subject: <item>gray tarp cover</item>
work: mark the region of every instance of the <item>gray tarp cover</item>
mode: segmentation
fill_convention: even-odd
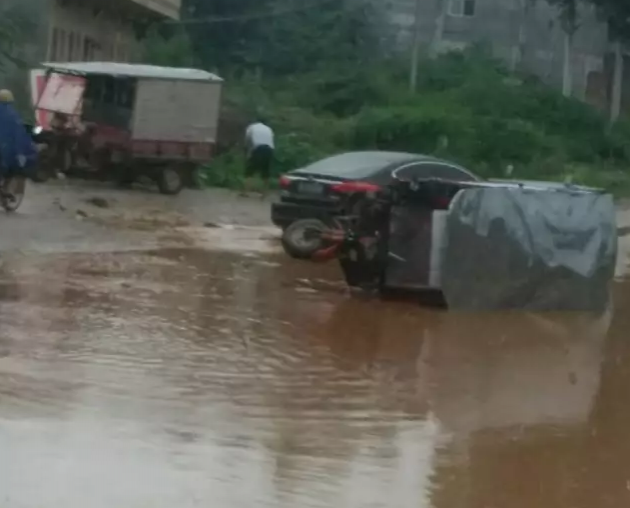
[[[449,308],[463,310],[515,309],[548,310],[602,310],[609,304],[610,284],[614,276],[617,247],[616,213],[612,196],[598,193],[580,193],[567,190],[532,190],[515,188],[485,187],[462,190],[453,201],[448,215],[442,261],[442,288]]]

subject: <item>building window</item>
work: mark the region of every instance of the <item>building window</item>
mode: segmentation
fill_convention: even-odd
[[[60,61],[67,59],[67,34],[65,30],[59,28],[59,39],[58,44],[57,59]]]
[[[75,49],[75,34],[74,32],[70,32],[68,38],[68,45],[67,56],[69,61],[73,61],[74,57]]]
[[[78,61],[83,61],[84,42],[85,38],[82,34],[76,32],[75,37],[76,37],[75,44],[75,59]]]
[[[54,28],[52,32],[52,37],[49,58],[50,60],[55,61],[59,58],[59,48],[60,36],[58,28]]]
[[[120,62],[127,62],[128,60],[128,55],[127,46],[124,44],[119,44],[118,43],[117,48],[116,60]]]
[[[84,37],[83,42],[83,61],[90,61],[94,60],[94,47],[95,45],[92,39],[88,37]]]
[[[459,17],[471,17],[475,15],[476,7],[476,0],[449,0],[449,9],[448,11],[449,15]]]
[[[103,56],[104,60],[109,61],[113,61],[114,59],[113,55],[114,53],[113,45],[111,43],[107,42],[106,42],[103,47]]]

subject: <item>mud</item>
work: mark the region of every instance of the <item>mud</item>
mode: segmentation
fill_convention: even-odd
[[[244,206],[259,210],[247,221],[247,210],[235,213],[241,220],[226,221],[238,198],[199,193],[194,204],[102,190],[109,207],[93,207],[106,218],[77,220],[73,214],[95,191],[41,187],[20,215],[0,218],[3,227],[22,234],[0,239],[0,492],[2,507],[233,507],[593,508],[618,508],[630,505],[630,448],[626,435],[630,420],[627,392],[630,385],[630,284],[620,281],[615,288],[615,308],[602,315],[554,314],[458,314],[422,307],[412,302],[380,302],[349,297],[334,264],[317,265],[293,261],[279,252],[276,232],[260,219],[261,203],[247,202]],[[110,213],[142,217],[139,208],[156,209],[160,199],[187,220],[186,224],[143,229]],[[67,210],[51,211],[54,198],[60,198]]]

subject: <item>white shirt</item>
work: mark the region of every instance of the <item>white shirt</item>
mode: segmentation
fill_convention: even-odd
[[[274,140],[274,134],[272,129],[266,125],[259,122],[250,125],[246,131],[246,141],[247,145],[250,149],[254,149],[260,146],[268,146],[275,149]]]

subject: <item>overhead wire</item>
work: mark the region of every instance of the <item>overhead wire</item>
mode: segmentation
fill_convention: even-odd
[[[163,24],[179,24],[184,25],[203,24],[231,23],[262,19],[273,18],[300,12],[307,12],[335,2],[339,2],[344,0],[320,0],[312,2],[308,5],[304,5],[297,8],[280,9],[267,12],[263,12],[251,14],[234,16],[218,16],[198,18],[189,18],[177,20],[165,20]]]

